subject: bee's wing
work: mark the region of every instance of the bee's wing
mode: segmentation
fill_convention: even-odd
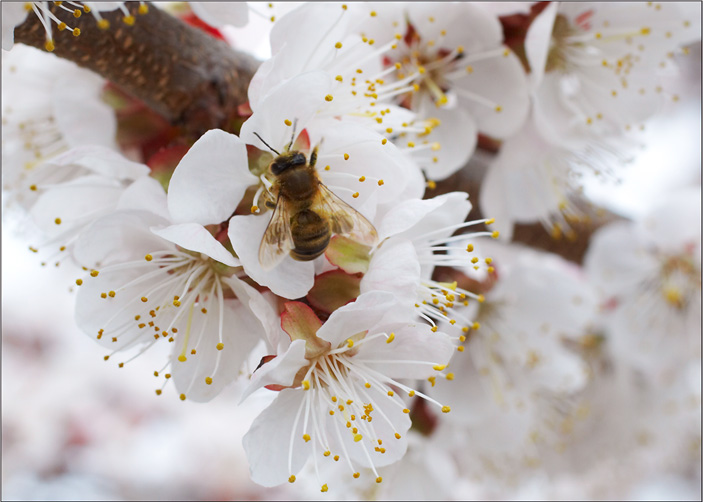
[[[378,238],[376,230],[371,222],[370,222],[360,213],[341,199],[322,183],[319,183],[319,190],[313,205],[314,208],[327,216],[329,220],[331,232],[337,234],[348,236],[352,239],[367,245],[373,246],[376,242]]]
[[[260,264],[264,270],[270,270],[280,263],[291,250],[294,246],[293,240],[290,228],[290,216],[288,211],[286,202],[279,196],[270,221],[263,236],[259,249],[259,260]]]

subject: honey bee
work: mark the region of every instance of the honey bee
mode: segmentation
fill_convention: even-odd
[[[309,163],[304,153],[294,150],[280,154],[259,137],[277,156],[271,163],[268,169],[275,179],[271,187],[270,199],[265,204],[274,211],[263,236],[259,250],[259,262],[264,270],[270,270],[282,261],[287,254],[297,261],[310,261],[322,255],[328,247],[332,234],[344,235],[367,245],[374,245],[378,237],[374,226],[366,218],[336,195],[320,181],[315,168],[317,158],[318,146],[311,151]]]

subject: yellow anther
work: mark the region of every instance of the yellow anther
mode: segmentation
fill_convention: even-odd
[[[500,235],[499,231],[494,231],[493,233],[492,231],[491,237],[495,239],[497,239],[499,236]]]
[[[327,484],[323,484],[321,488],[321,492],[327,492],[328,490],[328,486]]]
[[[138,9],[139,14],[143,14],[141,15],[147,14],[149,10],[148,5],[144,4],[141,4]]]
[[[342,44],[341,42],[337,42],[335,45],[335,48],[340,49],[341,49],[343,45]]]
[[[408,142],[407,145],[410,149],[411,148],[415,147],[415,143],[413,142]]]
[[[179,400],[185,401],[186,397],[185,394],[180,394],[179,398],[181,399]]]
[[[81,280],[80,278],[75,281],[76,285],[78,285],[79,286],[83,284],[82,278]]]
[[[90,273],[91,277],[97,277],[99,275],[99,271],[95,270],[92,270]]]
[[[454,380],[454,375],[453,373],[449,373],[446,375],[446,379],[450,381]]]
[[[130,15],[126,16],[122,19],[124,23],[130,26],[134,25],[134,24],[136,20],[134,16]]]
[[[641,27],[640,34],[643,35],[647,35],[651,33],[651,29],[647,27],[643,27],[642,29]]]
[[[78,28],[74,28],[72,31],[73,36],[76,37],[80,36],[81,32],[82,31]]]
[[[400,69],[402,67],[401,63],[397,62],[396,62],[394,66],[396,69]],[[396,35],[399,36],[401,35]]]
[[[162,394],[162,390],[158,389],[155,390],[156,395],[160,395]]]
[[[471,260],[471,262],[475,264],[476,263],[480,260],[476,257],[473,257]]]
[[[344,153],[343,158],[344,156],[344,160],[348,160],[350,156],[349,155],[348,153]]]
[[[289,483],[294,483],[296,481],[296,477],[295,475],[291,475],[288,479]]]
[[[102,30],[106,30],[109,29],[110,25],[110,22],[106,19],[100,19],[97,24],[98,28]]]
[[[458,346],[457,349],[457,351],[462,352],[464,352],[465,348],[464,346]]]
[[[363,385],[367,388],[370,388],[371,386],[372,385],[368,382],[367,382]]]
[[[153,256],[150,254],[146,254],[145,256],[145,260],[147,261],[151,261],[153,260]]]
[[[351,339],[347,339],[346,343],[348,347],[348,348],[352,348],[354,344],[354,341]]]
[[[395,338],[395,334],[392,332],[391,332],[388,337],[386,341],[387,344],[392,343]]]
[[[178,361],[183,362],[184,362],[188,359],[187,358],[184,354],[182,354],[178,356]]]
[[[354,474],[353,472],[353,478],[358,479],[360,477],[360,473],[359,472],[355,472]]]
[[[76,18],[80,18],[82,14],[82,13],[79,9],[75,9],[73,12],[74,17]]]
[[[56,225],[60,225],[62,222],[61,218],[56,218],[54,221],[54,222]]]
[[[343,77],[341,75],[337,75],[334,79],[340,82],[344,81],[343,80]]]
[[[325,100],[328,102],[331,102],[333,100],[333,96],[330,94],[329,94],[325,96]]]
[[[362,175],[359,179],[359,182],[364,182],[366,180],[365,176]]]
[[[500,113],[502,111],[502,107],[498,105],[499,106],[496,106],[494,110],[496,111],[494,112]]]
[[[356,193],[352,194],[353,199],[354,198],[358,198],[359,196],[359,192],[354,192]]]
[[[305,442],[311,441],[310,440],[311,438],[309,434],[305,433],[302,437]]]
[[[356,433],[353,437],[354,441],[357,442],[361,441],[363,438],[364,437],[360,434]]]
[[[309,390],[310,388],[310,382],[308,380],[304,380],[302,383],[304,390]]]
[[[387,142],[387,139],[385,138],[382,139],[382,143],[384,146]]]
[[[163,376],[167,379],[170,379],[171,378],[171,374],[169,373],[167,373]]]
[[[340,455],[336,455],[332,458],[336,461],[338,461],[340,457],[338,456]]]
[[[431,329],[432,332],[436,332],[438,331],[438,327],[437,326],[433,326]]]
[[[381,483],[383,481],[382,476],[381,478],[380,476],[376,478],[376,483]]]
[[[221,342],[217,344],[216,347],[217,350],[223,350],[224,346],[225,345]]]
[[[387,395],[391,397],[394,396],[394,392],[392,391],[388,391]]]
[[[426,71],[424,67],[422,66],[418,66],[418,71],[420,74],[424,74]]]
[[[443,406],[441,409],[443,413],[449,413],[451,410],[449,406]]]
[[[323,456],[327,457],[331,455],[331,452],[328,450],[324,452],[323,455]]]
[[[292,121],[288,119],[286,119],[285,118],[284,123],[286,126],[290,126],[292,125]]]
[[[406,408],[402,410],[404,412],[402,413],[409,414],[410,412],[410,410]]]
[[[441,371],[445,369],[448,366],[444,365],[437,365],[433,366],[433,369],[437,371]]]
[[[370,14],[371,17],[376,17],[377,14],[376,11],[371,11]]]

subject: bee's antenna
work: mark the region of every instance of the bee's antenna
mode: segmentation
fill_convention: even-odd
[[[275,154],[280,156],[280,153],[271,147],[258,133],[254,132],[252,133],[263,142],[269,149],[275,153]]]
[[[286,151],[289,151],[292,146],[296,136],[297,118],[295,118],[293,122],[292,136],[290,141],[286,148]]]

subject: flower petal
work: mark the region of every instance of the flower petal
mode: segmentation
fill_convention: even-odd
[[[226,25],[238,27],[242,27],[246,25],[248,21],[248,7],[246,2],[190,2],[189,5],[196,16],[206,23],[216,28],[220,28]]]
[[[168,208],[175,222],[182,223],[199,223],[203,225],[219,223],[226,220],[231,216],[248,187],[256,184],[258,180],[249,171],[245,143],[236,136],[215,128],[207,132],[195,143],[182,159],[171,177],[168,192]]]
[[[152,228],[151,231],[155,234],[183,248],[188,250],[202,253],[219,262],[232,267],[240,266],[239,260],[234,256],[202,226],[196,223],[186,223],[182,224],[172,225],[164,228]]]
[[[264,271],[259,263],[258,252],[262,238],[270,220],[270,216],[266,215],[259,216],[249,215],[247,216],[235,216],[230,220],[228,234],[234,250],[248,275],[259,284],[267,287],[276,294],[285,298],[292,299],[300,298],[306,295],[314,283],[314,262],[299,262],[288,256],[278,265],[270,271]]]
[[[306,344],[304,339],[297,339],[292,341],[287,350],[261,366],[253,373],[250,383],[243,392],[240,403],[255,391],[269,385],[275,385],[284,387],[288,387],[294,384],[295,377],[301,369],[309,365],[311,363],[305,358]]]

